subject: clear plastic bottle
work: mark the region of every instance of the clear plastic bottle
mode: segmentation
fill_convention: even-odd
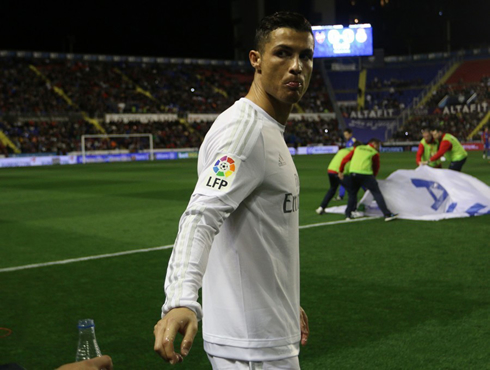
[[[77,362],[92,358],[97,357],[102,355],[97,342],[95,334],[95,325],[93,319],[83,319],[78,322],[79,335],[78,350],[77,348],[76,359]]]

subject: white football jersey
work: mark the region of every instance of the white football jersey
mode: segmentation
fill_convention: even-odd
[[[166,300],[162,310],[163,314],[176,307],[186,306],[195,311],[198,317],[203,319],[203,334],[205,351],[214,356],[249,361],[271,361],[298,355],[300,338],[299,231],[298,225],[299,179],[294,163],[283,138],[284,126],[248,99],[242,98],[217,118],[207,135],[200,149],[198,165],[198,181],[188,206],[180,221],[179,231],[169,265],[165,284]],[[202,284],[202,310],[196,299]]]

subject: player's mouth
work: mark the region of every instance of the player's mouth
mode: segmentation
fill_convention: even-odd
[[[300,81],[289,81],[285,84],[291,89],[294,90],[298,90],[302,89],[303,85],[304,84]]]

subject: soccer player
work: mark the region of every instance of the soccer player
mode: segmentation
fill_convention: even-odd
[[[354,144],[357,140],[353,137],[353,133],[352,129],[348,128],[346,128],[343,132],[343,133],[345,140],[345,148],[350,148],[354,147]],[[337,197],[333,200],[343,200],[343,199],[345,195],[345,187],[341,184],[339,189],[339,193]]]
[[[421,164],[429,164],[439,159],[443,156],[450,162],[449,169],[457,171],[461,171],[463,166],[466,161],[468,154],[458,140],[452,135],[447,133],[444,133],[438,128],[431,129],[431,133],[434,138],[439,141],[439,148],[437,152],[430,157],[428,161],[422,161]]]
[[[353,136],[353,134],[352,129],[348,128],[346,128],[343,133],[346,143],[345,142],[345,147],[348,148],[353,147],[356,140]]]
[[[252,85],[248,94],[219,116],[207,134],[200,149],[198,163],[198,180],[190,201],[180,221],[179,230],[168,266],[165,284],[166,300],[162,308],[162,319],[154,326],[155,351],[164,359],[172,364],[179,362],[188,354],[197,331],[197,321],[203,319],[204,348],[214,369],[247,369],[251,368],[286,369],[300,369],[298,355],[300,346],[307,343],[309,332],[307,317],[300,305],[299,262],[299,177],[283,136],[286,122],[294,104],[300,100],[308,88],[313,68],[314,39],[309,22],[300,14],[289,12],[280,12],[264,18],[256,31],[255,50],[250,51],[249,59],[255,71]],[[184,337],[178,354],[173,347],[178,332]],[[202,308],[198,301],[198,292],[202,284]]]
[[[357,146],[361,144],[357,141],[355,141],[352,147],[340,149],[333,158],[330,162],[328,168],[328,176],[330,184],[330,187],[325,196],[319,207],[316,209],[316,213],[320,215],[324,214],[327,207],[330,201],[336,193],[337,189],[341,183],[338,174],[342,160],[347,155]],[[349,163],[347,163],[344,169],[344,174],[348,175]]]
[[[418,150],[416,154],[416,164],[421,166],[422,162],[427,162],[429,166],[436,168],[441,168],[442,166],[440,159],[433,162],[429,162],[430,157],[434,155],[438,150],[439,142],[433,138],[428,128],[422,129],[422,134],[423,138],[421,140],[419,144]]]
[[[487,126],[482,133],[482,137],[481,135],[483,146],[483,158],[486,159],[484,158],[490,159],[489,153],[490,151],[490,134],[488,126]]]
[[[353,219],[352,212],[357,208],[357,194],[361,185],[370,190],[384,216],[386,222],[396,219],[398,215],[391,212],[387,207],[385,201],[375,177],[379,173],[380,163],[379,156],[380,140],[373,138],[369,140],[368,145],[361,145],[357,147],[342,160],[339,171],[339,178],[344,181],[349,196],[347,207],[345,213],[347,220]],[[345,167],[350,160],[350,175],[344,177]]]

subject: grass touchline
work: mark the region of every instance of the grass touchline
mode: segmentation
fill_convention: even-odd
[[[173,247],[173,244],[164,246],[133,250],[114,253],[90,256],[70,259],[42,263],[25,265],[6,268],[1,268],[0,273],[43,267],[51,266],[56,265],[73,263],[91,260],[114,257],[131,254],[138,253],[151,252],[153,251],[169,249]],[[344,220],[321,223],[299,226],[299,230],[304,229],[315,227],[325,226],[343,223],[352,222],[366,221],[367,220],[376,219],[376,217],[367,217],[363,218],[349,221]]]

